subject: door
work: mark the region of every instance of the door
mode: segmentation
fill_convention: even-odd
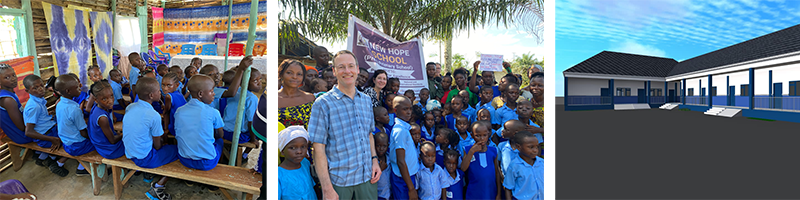
[[[782,102],[782,83],[774,83],[773,86],[773,96],[772,101],[773,103],[772,108],[777,109],[783,109]]]
[[[600,90],[601,96],[601,103],[604,104],[610,104],[611,102],[610,103],[611,98],[610,98],[612,94],[609,88],[601,88]]]
[[[647,103],[647,94],[645,90],[646,89],[637,89],[638,103]]]
[[[735,104],[735,86],[729,86],[729,89],[727,94],[728,100],[728,106],[734,106]]]

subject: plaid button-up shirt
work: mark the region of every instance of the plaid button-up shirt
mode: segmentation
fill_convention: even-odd
[[[356,91],[353,99],[347,96],[336,87],[324,94],[317,99],[312,107],[308,127],[311,142],[326,144],[325,152],[327,156],[330,178],[333,185],[344,187],[353,186],[366,182],[371,178],[372,160],[369,139],[374,123],[371,98],[363,93]]]

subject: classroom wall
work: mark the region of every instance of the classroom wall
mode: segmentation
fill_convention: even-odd
[[[782,96],[789,96],[789,81],[800,81],[800,64],[789,64],[791,65],[786,65],[775,67],[767,68],[773,70],[773,83],[777,83],[779,82],[783,83],[782,86]]]
[[[612,93],[616,95],[616,88],[630,88],[631,90],[631,96],[638,96],[638,89],[645,89],[645,82],[647,81],[641,81],[621,80],[616,80],[615,79],[614,84],[615,89],[611,91]]]
[[[600,79],[578,78],[571,78],[567,77],[568,79],[568,90],[569,96],[600,96],[600,88],[608,88],[609,81],[606,79]]]
[[[707,77],[702,77],[700,78],[687,79],[686,82],[686,91],[687,97],[689,94],[689,89],[694,89],[694,96],[699,96],[700,94],[700,88],[705,88],[706,88],[708,83],[707,81]],[[702,87],[699,86],[700,83],[704,84],[702,86]]]

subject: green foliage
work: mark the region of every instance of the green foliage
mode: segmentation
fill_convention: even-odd
[[[319,0],[281,0],[282,7],[289,9],[291,13],[279,16],[281,23],[279,27],[279,42],[292,45],[292,41],[296,41],[297,35],[301,33],[314,38],[321,38],[333,41],[342,41],[347,38],[348,15],[352,15],[364,21],[388,35],[400,41],[406,41],[417,37],[434,40],[443,40],[455,32],[475,29],[492,23],[507,26],[514,22],[514,17],[525,12],[532,12],[527,8],[533,1],[537,5],[541,4],[541,0],[459,0],[437,1],[411,0],[381,1],[366,1],[344,0],[333,1]]]
[[[510,63],[511,63],[511,69],[513,73],[522,75],[522,81],[521,85],[524,86],[528,85],[530,81],[527,75],[527,70],[535,64],[542,66],[544,69],[544,60],[539,60],[535,58],[535,54],[531,53],[526,53],[519,56],[515,56]]]
[[[471,70],[470,67],[467,67],[469,62],[466,59],[462,54],[455,54],[453,57],[453,66],[450,70],[451,74],[455,69],[462,68],[464,68],[470,70]]]

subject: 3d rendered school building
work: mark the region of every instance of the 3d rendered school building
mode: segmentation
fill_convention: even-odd
[[[796,122],[800,123],[800,24],[708,53],[680,62],[673,59],[606,51],[600,53],[564,71],[564,96],[565,110],[630,109],[649,109],[654,106],[664,109],[685,108],[711,115],[730,117],[739,115],[747,117]]]

